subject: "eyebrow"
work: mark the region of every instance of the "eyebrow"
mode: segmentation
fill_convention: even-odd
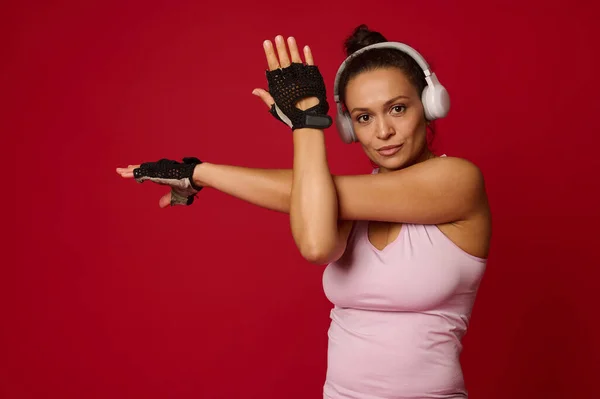
[[[398,100],[403,98],[405,99],[409,99],[409,97],[404,95],[399,95],[389,100],[384,103],[384,107],[387,107]],[[356,111],[369,111],[369,109],[367,108],[362,108],[358,107],[352,109],[351,114],[355,112]]]

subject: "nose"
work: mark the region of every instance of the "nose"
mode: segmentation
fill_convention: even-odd
[[[387,119],[388,118],[382,117],[384,118],[379,118],[379,122],[377,128],[377,137],[382,140],[385,140],[394,135],[395,133],[393,126]]]

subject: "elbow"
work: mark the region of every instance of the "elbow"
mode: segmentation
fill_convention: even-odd
[[[300,246],[300,250],[302,257],[311,263],[317,265],[324,265],[332,262],[339,258],[338,253],[337,246],[334,244],[320,242],[322,243],[309,244]]]
[[[316,265],[325,265],[331,262],[331,256],[327,252],[316,249],[311,249],[307,250],[301,250],[302,257],[309,262]]]

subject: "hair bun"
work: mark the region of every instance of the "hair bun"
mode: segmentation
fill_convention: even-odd
[[[360,49],[370,45],[383,42],[387,42],[387,40],[380,32],[374,31],[370,31],[366,24],[362,24],[355,28],[351,36],[350,36],[345,40],[344,45],[345,51],[347,56],[348,56]]]

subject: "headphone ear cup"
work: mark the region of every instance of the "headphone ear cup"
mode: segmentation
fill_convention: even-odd
[[[343,142],[347,144],[357,141],[353,128],[352,121],[350,117],[347,112],[343,111],[338,104],[338,113],[336,119],[336,124],[339,135]]]
[[[424,108],[426,118],[431,121],[446,117],[450,108],[450,100],[449,95],[444,86],[440,84],[434,76],[436,82],[428,82],[428,84],[423,91],[422,97],[422,101]]]

